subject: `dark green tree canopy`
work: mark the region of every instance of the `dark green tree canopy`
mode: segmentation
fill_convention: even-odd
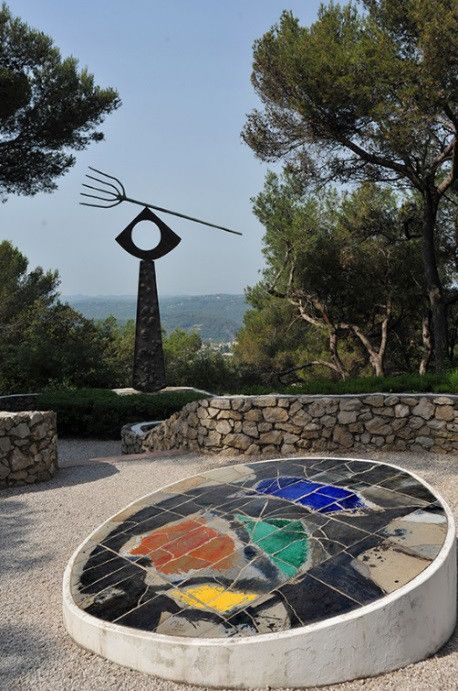
[[[304,27],[288,12],[283,13],[278,24],[255,43],[252,82],[264,106],[264,112],[255,110],[249,117],[242,136],[263,160],[275,160],[286,155],[298,156],[302,171],[307,160],[312,166],[312,172],[325,179],[353,180],[358,177],[409,182],[416,187],[424,187],[426,174],[434,177],[444,189],[453,182],[452,167],[458,112],[458,14],[455,0],[367,0],[342,6],[333,3],[320,9],[317,21],[311,27]],[[366,12],[359,11],[357,5],[366,7]]]
[[[345,182],[366,181],[396,184],[402,191],[415,189],[422,222],[421,232],[423,270],[431,310],[436,369],[441,370],[449,364],[448,314],[450,305],[458,301],[458,290],[448,291],[441,280],[437,248],[440,243],[438,218],[439,208],[447,194],[453,193],[458,180],[458,15],[456,0],[361,0],[342,5],[331,2],[320,9],[317,20],[309,27],[304,27],[288,12],[284,12],[276,25],[255,43],[252,82],[264,108],[249,115],[242,137],[262,160],[284,159],[306,179],[321,183],[332,180]]]
[[[74,156],[68,151],[84,149],[91,141],[103,140],[103,134],[98,128],[105,116],[121,105],[117,92],[111,88],[104,89],[96,85],[93,76],[84,68],[79,71],[77,59],[70,57],[63,59],[50,37],[12,16],[7,6],[3,4],[0,8],[0,199],[10,193],[31,195],[41,191],[50,191],[56,188],[55,178],[63,174],[75,161]]]

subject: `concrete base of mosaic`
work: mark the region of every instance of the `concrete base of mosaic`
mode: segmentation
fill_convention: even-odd
[[[64,620],[68,631],[78,644],[119,664],[176,681],[216,687],[301,687],[337,683],[360,677],[376,675],[416,662],[436,652],[452,634],[456,619],[456,541],[453,515],[440,497],[419,478],[394,465],[350,459],[307,458],[230,465],[172,484],[131,504],[93,532],[74,554],[65,571],[63,587]]]

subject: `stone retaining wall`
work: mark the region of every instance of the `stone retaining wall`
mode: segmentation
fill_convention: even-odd
[[[142,452],[145,439],[151,429],[161,423],[161,421],[148,421],[144,422],[140,422],[127,424],[121,428],[121,452],[124,454],[134,454]]]
[[[232,454],[293,454],[304,451],[346,451],[350,449],[412,451],[428,450],[438,453],[453,453],[458,451],[458,396],[431,394],[373,394],[340,396],[290,396],[280,395],[215,397],[190,403],[150,432],[144,443],[145,450],[186,449],[217,453],[226,450]]]
[[[27,483],[33,483],[51,478],[57,470],[57,445],[56,414],[51,411],[41,412],[27,411],[25,412],[0,412],[0,488]]]

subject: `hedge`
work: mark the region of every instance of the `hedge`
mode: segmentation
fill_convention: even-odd
[[[328,379],[317,379],[290,386],[277,387],[255,386],[242,387],[239,393],[257,395],[275,392],[279,393],[302,394],[310,395],[317,394],[329,395],[336,394],[354,394],[379,392],[384,393],[443,393],[458,394],[458,370],[456,369],[440,375],[432,374],[421,375],[417,374],[405,374],[396,376],[358,378],[336,381]]]
[[[57,414],[57,428],[60,437],[80,437],[104,439],[119,439],[121,427],[125,424],[134,422],[165,419],[180,409],[188,402],[204,398],[204,394],[191,391],[171,392],[161,392],[154,394],[139,394],[120,396],[109,390],[99,389],[81,389],[79,390],[56,390],[43,392],[38,398],[37,409],[42,410],[54,410]]]

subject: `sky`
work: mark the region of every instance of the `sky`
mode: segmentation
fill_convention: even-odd
[[[277,21],[283,9],[292,10],[304,25],[313,22],[320,4],[318,0],[131,0],[77,0],[73,3],[56,0],[8,0],[12,13],[52,37],[64,56],[73,55],[94,74],[98,85],[116,87],[124,104],[101,125],[106,139],[76,154],[77,163],[58,183],[58,191],[29,197],[10,196],[6,204],[0,205],[0,239],[10,239],[29,259],[31,268],[37,265],[60,271],[62,295],[135,295],[137,287],[138,261],[121,249],[113,239],[141,210],[127,203],[106,211],[77,205],[82,183],[88,164],[121,178],[130,196],[242,231],[243,238],[163,215],[163,219],[183,240],[173,252],[156,262],[159,291],[163,295],[239,293],[257,281],[262,264],[262,227],[252,213],[250,198],[260,192],[268,165],[259,161],[239,137],[247,113],[258,103],[250,82],[253,42]],[[139,228],[137,240],[146,246],[145,231]]]

